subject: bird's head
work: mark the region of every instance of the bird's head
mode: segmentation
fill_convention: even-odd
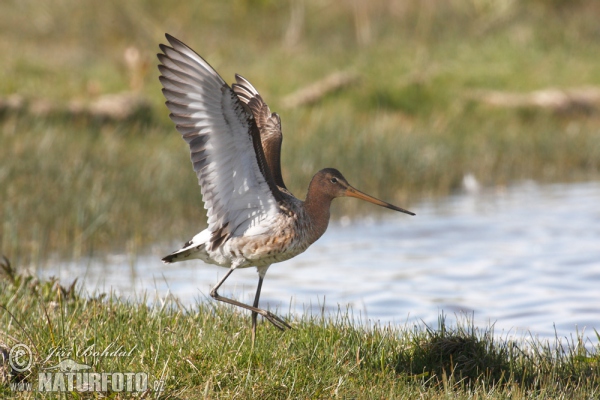
[[[327,168],[318,172],[314,177],[311,186],[322,194],[332,199],[339,197],[354,197],[380,206],[411,215],[416,215],[409,211],[375,198],[360,191],[351,186],[342,174],[337,169],[331,168]]]

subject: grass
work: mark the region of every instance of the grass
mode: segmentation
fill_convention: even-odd
[[[0,221],[0,249],[17,261],[41,266],[50,254],[76,258],[104,250],[137,251],[161,241],[185,240],[200,229],[204,219],[197,183],[189,164],[186,148],[168,119],[157,79],[155,55],[166,31],[175,34],[200,52],[230,81],[234,72],[241,72],[257,86],[272,107],[282,115],[285,137],[282,155],[285,181],[301,199],[314,172],[328,166],[339,168],[356,187],[407,208],[419,198],[444,195],[460,189],[463,176],[471,172],[484,186],[504,185],[514,180],[564,181],[596,179],[600,176],[600,120],[594,112],[557,115],[537,110],[496,110],[475,103],[465,95],[479,89],[526,91],[549,87],[571,87],[600,84],[600,32],[595,17],[599,7],[592,2],[511,2],[461,1],[406,4],[380,0],[361,6],[303,1],[298,22],[292,21],[292,3],[267,1],[203,2],[201,6],[179,3],[166,5],[157,1],[104,2],[89,4],[66,0],[51,6],[35,1],[4,1],[0,6],[0,25],[4,30],[0,50],[5,56],[0,69],[0,97],[17,93],[30,100],[43,99],[62,105],[73,99],[92,99],[101,94],[135,90],[151,103],[151,111],[119,122],[55,113],[41,117],[21,112],[0,111]],[[282,97],[338,69],[358,72],[361,83],[324,98],[319,104],[287,110],[280,107]],[[334,216],[374,210],[354,201],[337,201]],[[135,47],[141,56],[135,65],[128,67],[123,55],[128,47]],[[297,34],[289,33],[296,22]]]
[[[49,122],[14,116],[4,121],[5,132],[2,150],[0,209],[3,224],[0,243],[4,253],[22,262],[40,265],[49,254],[57,253],[65,257],[78,257],[111,248],[117,251],[137,251],[151,244],[175,238],[181,241],[201,228],[205,217],[195,177],[190,167],[185,144],[176,137],[169,137],[169,127],[137,122],[105,124],[60,120]],[[422,136],[420,129],[392,132],[397,115],[378,114],[369,119],[378,129],[369,131],[362,125],[356,126],[337,117],[325,121],[315,114],[306,121],[315,136],[303,143],[299,137],[286,138],[286,147],[298,149],[311,157],[284,157],[286,179],[300,197],[313,172],[326,165],[339,167],[352,184],[364,191],[408,208],[411,202],[420,197],[447,193],[459,188],[464,174],[471,172],[486,186],[503,185],[515,180],[535,178],[544,181],[579,179],[594,176],[600,159],[600,131],[594,132],[590,122],[569,122],[569,129],[540,116],[528,117],[529,132],[521,132],[524,122],[505,120],[503,116],[471,118],[467,121],[453,121],[461,127],[448,127],[454,134],[434,131]],[[333,205],[337,215],[374,210],[357,202],[339,200]],[[337,128],[353,136],[355,140],[338,142],[328,133]]]
[[[591,349],[581,336],[569,341],[544,342],[531,338],[498,338],[491,327],[481,330],[471,325],[468,318],[460,319],[456,326],[448,325],[443,314],[435,328],[422,325],[408,326],[358,325],[349,310],[340,310],[334,315],[305,315],[299,318],[288,316],[294,329],[282,333],[266,322],[261,324],[255,344],[251,344],[249,315],[212,302],[203,302],[186,307],[172,297],[158,298],[121,299],[110,295],[83,296],[75,287],[63,287],[54,280],[42,281],[16,271],[6,263],[0,287],[0,343],[7,351],[19,342],[27,344],[32,350],[34,362],[30,372],[17,374],[5,368],[2,372],[5,380],[0,386],[0,396],[15,398],[52,397],[52,393],[16,392],[11,390],[11,385],[28,382],[37,387],[39,373],[67,358],[91,366],[93,372],[143,372],[148,374],[149,389],[148,393],[133,393],[143,398],[179,399],[210,398],[376,398],[537,399],[556,398],[585,399],[598,397],[600,384],[600,363],[598,342]],[[113,399],[129,398],[131,394],[110,391],[91,394],[93,398],[105,395]],[[122,357],[98,356],[106,348],[125,351]],[[155,381],[161,381],[160,392],[153,391]],[[86,396],[73,392],[72,398]]]

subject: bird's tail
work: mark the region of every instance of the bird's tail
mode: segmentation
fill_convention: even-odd
[[[194,247],[190,240],[181,249],[174,252],[162,258],[162,261],[167,264],[168,264],[193,258],[192,256],[200,250],[197,245]]]
[[[162,258],[163,263],[168,264],[173,263],[179,261],[180,258],[184,258],[181,255],[180,251],[176,251]]]
[[[162,258],[162,261],[166,264],[182,261],[194,258],[198,258],[203,259],[206,257],[206,239],[210,237],[210,233],[207,231],[203,231],[190,240],[184,244],[182,248]]]

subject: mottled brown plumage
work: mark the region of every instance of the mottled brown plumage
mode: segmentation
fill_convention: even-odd
[[[330,216],[330,206],[333,199],[339,197],[355,197],[390,209],[414,215],[410,212],[362,193],[351,186],[338,170],[329,167],[319,171],[310,182],[305,201],[298,200],[287,189],[282,178],[280,160],[282,137],[280,117],[271,111],[258,92],[246,79],[236,74],[236,83],[229,87],[213,68],[190,48],[170,35],[165,35],[172,47],[161,45],[162,54],[158,54],[160,77],[172,121],[190,148],[191,160],[200,185],[208,219],[208,228],[196,235],[179,250],[163,258],[165,264],[195,258],[230,269],[209,293],[214,298],[252,311],[252,337],[255,337],[257,314],[261,315],[281,330],[291,327],[284,320],[266,310],[258,308],[260,293],[265,274],[271,264],[287,260],[303,252],[326,231]],[[255,266],[260,274],[253,306],[220,296],[217,291],[234,269]]]

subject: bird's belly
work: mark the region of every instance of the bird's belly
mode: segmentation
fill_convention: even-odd
[[[229,240],[224,250],[228,250],[231,257],[239,260],[243,259],[238,267],[243,268],[253,266],[264,266],[288,260],[305,251],[311,243],[292,230],[285,230],[262,235],[234,237]]]

